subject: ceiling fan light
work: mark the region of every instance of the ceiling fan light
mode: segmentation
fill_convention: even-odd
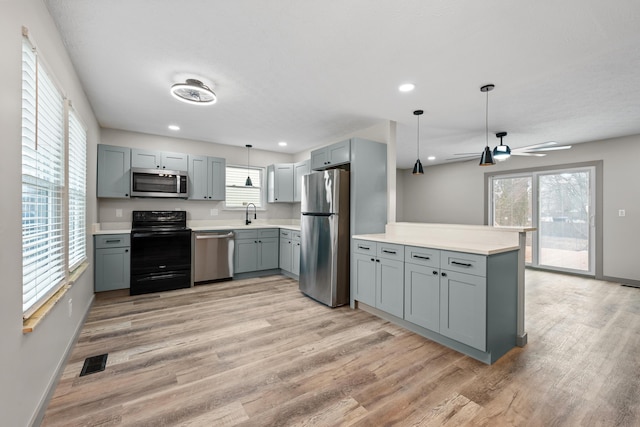
[[[200,81],[195,79],[187,79],[185,83],[177,83],[171,86],[171,91],[172,96],[180,101],[194,105],[209,105],[217,103],[217,96],[211,89]]]
[[[412,174],[415,175],[423,175],[424,173],[423,167],[421,162],[418,158],[413,168],[413,170]]]
[[[511,155],[511,151],[509,146],[505,145],[497,145],[493,150],[493,158],[496,160],[500,161],[508,159]]]
[[[487,146],[486,145],[481,157],[479,165],[482,166],[486,166],[495,165],[495,161],[492,154],[491,149]]]

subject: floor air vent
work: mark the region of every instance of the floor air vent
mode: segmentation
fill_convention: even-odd
[[[100,355],[89,357],[85,359],[83,367],[80,374],[80,377],[83,376],[102,371],[105,369],[108,353]]]

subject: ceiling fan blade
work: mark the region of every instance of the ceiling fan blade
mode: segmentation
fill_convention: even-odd
[[[516,150],[523,151],[535,150],[537,149],[555,146],[559,144],[555,141],[549,141],[547,142],[546,142],[535,144],[530,145],[518,148],[516,148]]]
[[[511,155],[522,156],[529,156],[542,157],[547,155],[543,153],[531,152],[516,152],[512,150]]]
[[[457,156],[474,156],[479,155],[477,156],[481,155],[477,153],[473,153],[469,152],[470,153],[455,153],[452,155]]]
[[[537,152],[542,151],[552,151],[569,149],[573,146],[568,145],[564,145],[562,146],[555,146],[536,148],[532,149],[528,149],[525,151],[533,151]]]

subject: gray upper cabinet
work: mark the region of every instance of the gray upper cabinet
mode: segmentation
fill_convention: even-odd
[[[97,180],[97,197],[112,198],[128,198],[130,190],[130,169],[131,149],[126,147],[113,146],[98,144],[98,151]]]
[[[287,202],[293,202],[294,198],[294,164],[290,163],[283,164],[279,164],[269,165],[267,169],[268,177],[268,203]]]
[[[151,169],[165,169],[179,171],[187,171],[188,167],[188,158],[187,154],[144,150],[138,149],[131,149],[131,167]]]
[[[311,172],[310,164],[310,160],[308,158],[307,160],[300,162],[294,164],[294,202],[301,202],[302,184],[302,177],[307,174]]]
[[[346,140],[315,150],[311,152],[311,169],[316,170],[321,170],[326,169],[343,164],[349,163],[351,159],[351,140]]]
[[[225,200],[226,166],[226,162],[224,158],[201,156],[189,156],[189,166],[188,170],[189,176],[189,199],[194,200]]]

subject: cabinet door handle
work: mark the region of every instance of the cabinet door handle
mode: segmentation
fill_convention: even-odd
[[[451,264],[460,266],[465,267],[472,267],[472,264],[470,263],[464,263],[456,261],[451,261]]]
[[[394,256],[397,252],[396,251],[392,251],[383,249],[382,252],[385,253],[390,254],[394,254]]]
[[[440,274],[444,277],[445,277],[448,275],[444,272],[443,272]]]
[[[430,257],[418,255],[413,254],[415,255],[412,255],[413,258],[425,260],[430,260]]]
[[[433,275],[437,275],[438,273],[435,269],[433,272]]]
[[[376,259],[376,262],[380,263],[380,260],[378,259]]]
[[[372,263],[374,261],[376,260],[373,258],[371,258]]]
[[[123,252],[128,253],[128,249],[124,249],[126,250]]]

